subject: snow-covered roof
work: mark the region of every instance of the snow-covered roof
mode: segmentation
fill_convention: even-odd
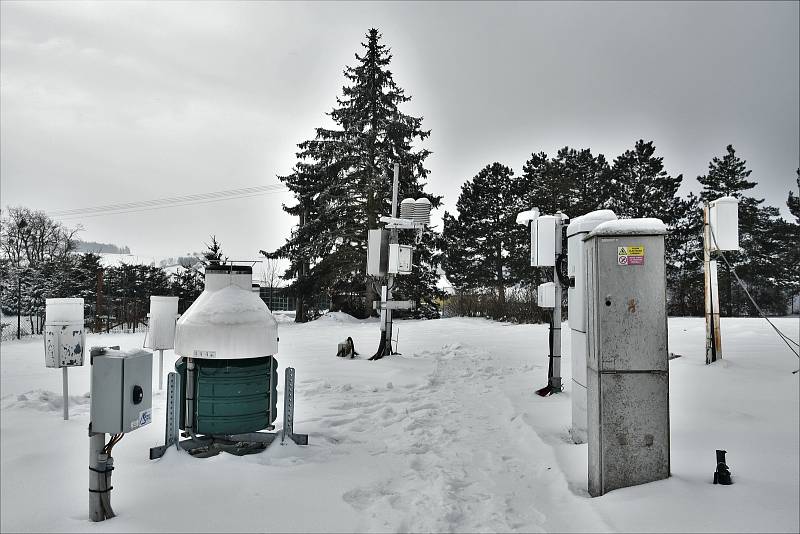
[[[156,264],[155,258],[133,254],[100,253],[100,264],[104,267],[114,267],[122,265],[136,265],[155,266]]]
[[[640,235],[662,235],[667,233],[666,227],[660,219],[654,218],[639,218],[635,219],[621,219],[608,221],[601,224],[588,234],[584,239],[588,239],[594,236]]]
[[[212,276],[207,276],[206,288],[177,322],[175,340],[175,353],[181,356],[204,358],[202,354],[198,355],[196,351],[212,353],[211,357],[221,359],[236,359],[267,356],[277,353],[277,323],[264,302],[253,292],[233,284],[210,290],[208,280]]]
[[[592,230],[600,224],[609,221],[618,219],[616,215],[612,210],[604,209],[590,212],[586,214],[577,217],[571,221],[567,228],[567,236],[569,237],[576,234],[588,232]]]

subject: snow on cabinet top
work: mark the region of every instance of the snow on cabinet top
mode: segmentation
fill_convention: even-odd
[[[599,225],[587,235],[584,240],[596,236],[641,235],[662,235],[667,233],[665,224],[659,219],[655,218],[639,218],[635,219],[621,219],[608,221]]]
[[[251,276],[250,272],[206,273],[206,288],[177,322],[175,338],[175,354],[186,357],[214,359],[238,359],[269,356],[277,353],[278,334],[276,321],[266,305],[257,294],[250,290]]]
[[[576,234],[588,232],[592,230],[600,224],[608,221],[612,221],[617,219],[616,215],[612,210],[606,209],[594,211],[577,217],[571,221],[567,228],[567,236],[569,237]]]

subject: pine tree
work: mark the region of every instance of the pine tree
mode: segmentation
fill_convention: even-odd
[[[392,57],[377,29],[371,29],[366,35],[363,55],[355,54],[356,65],[346,67],[344,73],[347,83],[329,116],[335,124],[335,128],[317,128],[315,138],[298,144],[297,160],[291,175],[278,177],[294,193],[297,203],[283,208],[286,212],[299,218],[300,224],[284,245],[266,256],[288,258],[291,262],[283,278],[290,280],[298,299],[297,321],[304,321],[303,308],[321,294],[354,296],[365,294],[364,302],[350,311],[357,314],[369,313],[374,295],[372,283],[365,274],[367,229],[379,228],[379,216],[390,214],[393,164],[400,163],[400,198],[422,196],[428,172],[423,163],[430,153],[427,149],[413,149],[413,143],[424,141],[431,133],[422,129],[422,118],[401,113],[399,107],[411,99],[396,83],[388,67]],[[398,291],[422,298],[436,294],[433,240],[428,239],[415,249],[415,268],[422,269],[418,275],[402,279]],[[427,195],[434,208],[439,206],[441,197]]]
[[[500,313],[504,312],[507,287],[515,282],[507,259],[520,251],[514,249],[511,236],[515,230],[516,212],[512,209],[517,203],[514,199],[513,170],[496,162],[481,170],[475,177],[463,184],[457,204],[459,215],[457,219],[449,214],[445,215],[444,245],[445,251],[444,265],[450,281],[459,289],[491,288],[496,291]]]
[[[743,192],[754,188],[757,183],[746,179],[751,175],[752,171],[747,169],[745,161],[736,156],[735,149],[729,144],[726,148],[726,153],[722,158],[714,157],[709,164],[709,170],[707,175],[697,177],[698,182],[703,186],[700,196],[701,201],[707,202],[723,196],[730,196],[740,199],[745,199]]]
[[[795,301],[800,293],[800,197],[790,190],[786,204],[795,219],[794,222],[781,220],[776,223],[776,232],[781,243],[780,253],[778,257],[778,263],[783,267],[780,278],[790,300],[789,309],[793,311],[797,308]],[[800,167],[796,172],[796,178],[797,192],[800,193]]]
[[[564,182],[564,198],[562,211],[573,218],[600,209],[606,208],[611,204],[612,188],[612,179],[610,166],[602,154],[594,157],[590,149],[577,150],[569,147],[563,147],[557,154],[552,163]]]
[[[179,313],[183,313],[197,298],[200,295],[204,288],[203,278],[201,273],[192,267],[180,269],[176,272],[171,281],[170,294],[179,298]]]
[[[702,234],[703,230],[702,205],[699,199],[693,192],[685,199],[679,199],[672,217],[670,231],[666,237],[668,308],[670,314],[682,316],[700,315],[704,314],[704,285],[702,251]]]
[[[514,205],[507,208],[515,214],[535,207],[544,215],[561,212],[573,218],[598,209],[607,208],[611,202],[612,182],[610,167],[602,154],[595,157],[589,149],[576,149],[564,146],[552,159],[543,152],[533,153],[523,167],[523,173],[513,181]],[[512,233],[516,252],[508,259],[515,276],[522,284],[535,286],[552,278],[552,273],[530,266],[529,256],[530,242],[530,230],[517,224]],[[562,244],[566,251],[566,239]]]
[[[564,178],[562,174],[564,161],[557,158],[550,159],[545,152],[533,153],[523,166],[522,174],[513,181],[514,197],[518,203],[517,208],[521,211],[537,207],[541,214],[553,214],[560,211],[567,213],[570,184]],[[564,148],[565,154],[570,149]]]
[[[610,206],[618,217],[632,218],[651,217],[659,218],[668,226],[672,224],[673,214],[677,213],[679,198],[676,193],[683,179],[683,175],[671,176],[664,170],[663,157],[655,156],[655,147],[652,141],[646,142],[640,140],[636,142],[633,150],[628,150],[614,160],[612,171],[613,198]]]
[[[787,202],[787,207],[789,208],[790,212],[796,219],[796,223],[800,224],[800,195],[795,195],[793,191],[789,191]],[[800,167],[796,171],[796,182],[798,191],[800,192]]]

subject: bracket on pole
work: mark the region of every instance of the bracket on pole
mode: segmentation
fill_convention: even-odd
[[[405,300],[407,301],[373,301],[373,309],[380,310],[387,310],[402,309],[411,310],[415,309],[415,301]]]

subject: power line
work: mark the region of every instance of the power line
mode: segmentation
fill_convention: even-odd
[[[72,209],[58,210],[49,213],[53,216],[68,216],[78,214],[109,211],[114,211],[122,209],[130,209],[142,207],[215,198],[234,197],[234,196],[255,194],[282,189],[287,189],[281,184],[271,184],[269,185],[205,193],[201,193],[177,196],[157,199],[90,207]]]
[[[238,189],[186,195],[156,199],[82,208],[59,210],[49,212],[50,216],[65,220],[79,218],[129,213],[200,204],[245,198],[275,193],[288,192],[287,188],[281,184],[268,185]]]

